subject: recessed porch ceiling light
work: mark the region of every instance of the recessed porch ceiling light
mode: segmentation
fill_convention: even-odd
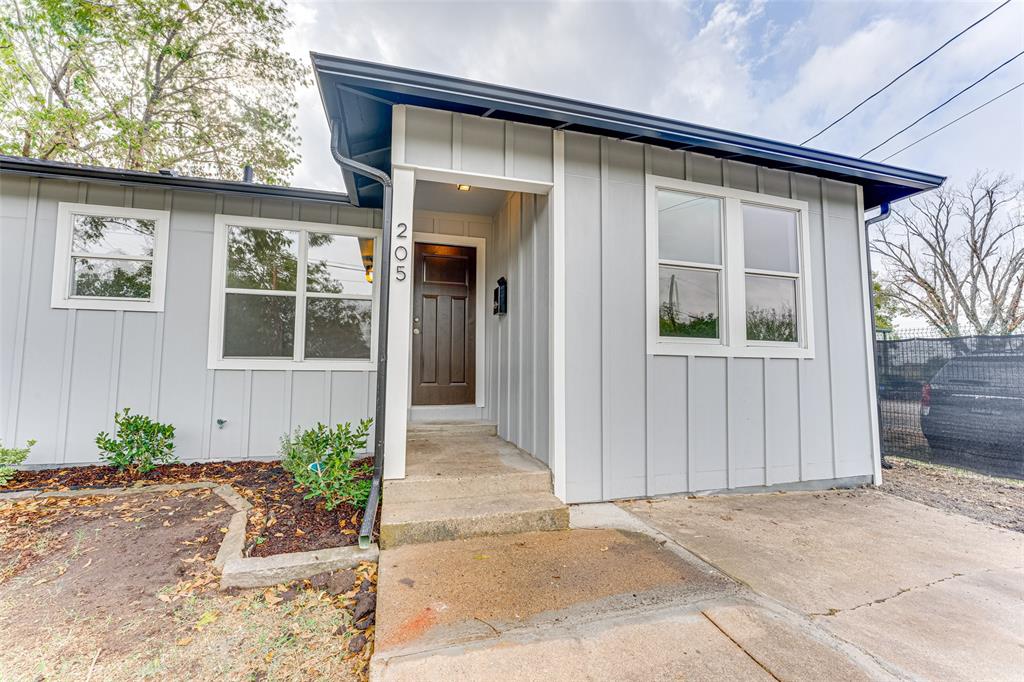
[[[466,184],[457,184],[457,189],[460,191],[466,191],[466,192],[470,191],[471,187],[470,185]]]

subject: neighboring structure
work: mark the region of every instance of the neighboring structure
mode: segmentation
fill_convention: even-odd
[[[498,424],[498,434],[550,466],[557,496],[571,502],[734,488],[858,483],[880,478],[863,211],[941,185],[941,177],[610,108],[386,66],[314,54],[314,67],[339,154],[386,171],[394,180],[388,340],[378,338],[381,187],[344,173],[351,195],[0,158],[2,328],[0,434],[4,442],[39,441],[28,465],[95,462],[94,435],[124,406],[177,425],[178,453],[186,460],[275,456],[280,435],[300,425],[373,416],[377,343],[388,343],[385,477],[403,477],[408,421],[479,420]]]

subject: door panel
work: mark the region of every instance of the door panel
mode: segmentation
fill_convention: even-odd
[[[412,404],[419,405],[473,404],[475,400],[475,271],[476,253],[473,247],[424,244],[415,244],[412,363],[413,370]]]

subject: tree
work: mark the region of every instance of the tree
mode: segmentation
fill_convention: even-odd
[[[923,318],[945,336],[1009,334],[1022,327],[1024,316],[1024,188],[1007,176],[982,173],[975,176],[962,187],[944,187],[923,197],[908,200],[909,209],[894,209],[890,219],[879,224],[871,244],[872,251],[880,256],[885,274],[882,282],[900,307]]]
[[[890,288],[879,281],[878,273],[872,271],[872,283],[875,326],[877,330],[893,330],[893,318],[901,312],[900,306],[895,299]]]
[[[306,69],[282,49],[283,34],[289,25],[283,5],[273,0],[0,0],[0,149],[2,153],[148,171],[169,168],[192,175],[239,179],[243,165],[251,164],[259,180],[275,183],[286,181],[296,164],[295,88],[306,80]]]

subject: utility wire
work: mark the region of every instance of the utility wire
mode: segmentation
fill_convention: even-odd
[[[860,102],[850,110],[818,132],[805,140],[800,145],[804,145],[818,137],[845,119],[865,104],[887,89],[913,70],[925,62],[958,38],[982,22],[996,12],[1007,5],[1012,0],[1005,0],[1003,3],[950,38],[936,49],[901,73],[881,88]]]
[[[893,153],[880,161],[884,162],[910,148],[981,109],[1009,94],[1019,88],[1024,87],[1024,81],[1016,85],[956,118],[942,126]]]
[[[934,113],[983,81],[1010,63],[1024,55],[1024,51],[1021,51],[986,74],[968,86],[953,95],[918,118],[914,121],[872,148],[861,154],[859,158],[863,158],[868,154],[876,150],[915,125],[930,115]]]

